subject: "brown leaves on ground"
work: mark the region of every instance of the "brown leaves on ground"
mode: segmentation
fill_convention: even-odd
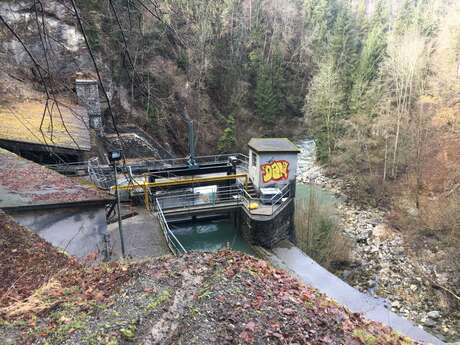
[[[197,304],[192,307],[200,312],[185,318],[182,334],[188,338],[188,344],[199,344],[199,334],[208,334],[208,343],[223,344],[384,344],[412,344],[409,340],[394,333],[391,329],[380,324],[363,319],[361,315],[352,313],[313,289],[303,284],[286,272],[272,268],[267,263],[242,254],[229,251],[216,253],[211,263],[215,269],[222,272],[206,295],[211,297],[197,300]],[[205,324],[212,324],[211,332],[204,330]],[[179,335],[178,342],[187,340]]]
[[[129,271],[126,264],[115,262],[108,264],[102,264],[93,268],[82,265],[76,259],[61,252],[54,247],[26,228],[17,224],[12,218],[0,211],[0,250],[2,254],[0,258],[0,316],[5,319],[18,318],[30,318],[67,301],[76,301],[83,306],[90,301],[101,301],[109,296],[136,272],[136,266],[132,265]]]
[[[80,267],[79,263],[75,259],[64,254],[32,232],[26,228],[17,224],[12,218],[8,216],[0,210],[0,251],[3,255],[0,255],[0,307],[6,307],[15,302],[28,297],[37,289],[44,284],[55,274],[61,270],[76,269]]]
[[[77,202],[91,200],[107,200],[111,198],[109,194],[94,187],[88,183],[84,184],[79,180],[64,176],[52,170],[0,148],[0,184],[6,193],[20,196],[22,200],[21,203],[29,204],[48,203],[62,203]]]
[[[143,293],[147,291],[168,291],[169,306],[161,306],[156,302],[149,302],[147,308],[135,300],[127,309],[142,308],[143,317],[131,342],[142,342],[153,335],[148,325],[175,322],[174,327],[167,327],[167,344],[186,343],[190,345],[213,344],[363,344],[381,345],[386,344],[407,345],[412,343],[378,323],[370,322],[338,305],[313,289],[301,283],[287,272],[275,269],[265,262],[237,252],[223,251],[216,253],[191,253],[181,257],[166,257],[148,260],[142,263],[113,262],[90,268],[59,252],[53,247],[2,215],[1,249],[5,255],[1,257],[1,291],[0,320],[11,325],[13,331],[23,332],[18,339],[23,343],[32,343],[39,337],[56,337],[56,332],[65,337],[76,336],[75,332],[84,328],[78,320],[85,318],[89,325],[100,322],[97,305],[106,302],[105,309],[115,307],[118,296],[129,294],[134,290],[123,290],[126,282],[135,279]],[[34,333],[27,332],[27,328],[14,328],[18,319],[39,330]],[[111,332],[110,336],[120,337],[120,332]],[[155,285],[142,285],[149,280]]]

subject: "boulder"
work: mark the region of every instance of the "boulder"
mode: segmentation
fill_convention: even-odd
[[[376,225],[372,231],[372,236],[377,239],[381,241],[387,240],[392,238],[396,235],[394,231],[389,225],[384,223],[381,223]]]
[[[441,315],[440,312],[435,310],[436,311],[431,311],[426,315],[431,319],[435,319],[435,320],[440,318]]]

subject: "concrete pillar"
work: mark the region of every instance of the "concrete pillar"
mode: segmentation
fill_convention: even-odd
[[[78,99],[78,103],[86,107],[89,118],[90,129],[91,128],[102,132],[103,126],[103,122],[101,113],[101,109],[99,95],[98,83],[96,80],[84,79],[76,79],[76,91]]]

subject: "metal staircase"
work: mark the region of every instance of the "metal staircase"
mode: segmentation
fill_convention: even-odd
[[[246,192],[250,197],[255,199],[259,197],[258,193],[252,181],[249,178],[249,180],[245,186],[244,189]]]

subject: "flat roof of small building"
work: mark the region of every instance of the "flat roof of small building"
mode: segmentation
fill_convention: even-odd
[[[77,105],[68,100],[60,100],[57,102],[49,102],[47,108],[45,108],[46,102],[42,99],[26,99],[9,103],[0,104],[0,139],[3,140],[13,141],[82,151],[89,151],[91,148],[89,124],[88,116],[85,108]]]
[[[287,138],[253,138],[249,141],[248,146],[255,151],[260,153],[267,152],[280,152],[297,153],[301,150]]]
[[[0,208],[9,209],[18,209],[36,207],[43,207],[48,205],[63,206],[82,203],[87,205],[103,203],[113,199],[109,194],[98,189],[89,182],[84,181],[78,178],[72,178],[64,176],[56,172],[31,161],[25,159],[15,154],[0,148]]]

